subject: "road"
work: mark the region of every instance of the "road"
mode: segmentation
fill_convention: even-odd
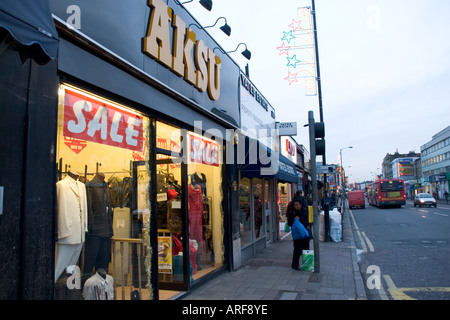
[[[353,209],[349,212],[352,225],[354,231],[361,271],[366,287],[367,296],[369,300],[450,300],[450,205],[440,205],[436,208],[414,208],[411,200],[406,205],[399,208],[392,208],[380,209],[366,204],[366,209]]]

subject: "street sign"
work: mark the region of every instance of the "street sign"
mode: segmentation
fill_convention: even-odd
[[[279,131],[278,133],[279,135],[280,136],[296,136],[297,134],[297,122],[287,122],[283,123],[277,122],[276,125],[276,129],[280,130]]]
[[[335,173],[335,167],[332,165],[317,165],[317,174],[331,174]]]

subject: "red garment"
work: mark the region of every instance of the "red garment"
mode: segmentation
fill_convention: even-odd
[[[175,198],[178,194],[176,191],[177,190],[170,189],[169,188],[167,192],[168,196],[168,200],[171,200]]]
[[[193,186],[189,185],[188,188],[189,212],[189,227],[190,239],[195,239],[199,245],[199,250],[203,255],[203,244],[202,237],[203,239],[202,227],[203,201],[201,187],[197,184],[195,189]]]

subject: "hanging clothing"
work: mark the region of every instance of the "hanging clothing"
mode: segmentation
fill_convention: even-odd
[[[112,213],[111,201],[109,188],[104,179],[104,175],[98,172],[94,178],[86,184],[87,198],[88,198],[89,232],[86,240],[84,256],[85,258],[83,273],[90,275],[94,269],[103,268],[108,271],[109,262],[111,257],[111,251],[110,238],[113,236]]]
[[[76,265],[81,253],[82,249],[82,244],[61,244],[57,243],[56,246],[55,272],[55,283],[62,274],[63,274],[67,267],[72,265]]]
[[[57,225],[58,243],[63,244],[77,244],[85,242],[85,234],[88,230],[88,213],[86,189],[85,185],[79,181],[74,179],[68,175],[56,184],[57,198]]]
[[[188,187],[189,212],[189,229],[190,239],[195,239],[199,245],[201,254],[203,254],[203,234],[202,227],[203,205],[202,188],[198,185],[194,186],[190,185]]]
[[[113,233],[112,226],[112,211],[109,187],[104,180],[104,176],[101,174],[96,174],[93,180],[86,183],[86,188],[88,204],[89,226],[89,235],[95,235],[101,237],[112,237]]]
[[[193,174],[192,173],[191,178],[192,184],[200,186],[202,190],[202,194],[206,197],[207,197],[206,179],[206,175],[202,173],[198,172],[197,172]]]
[[[82,245],[85,241],[85,234],[88,230],[88,222],[86,189],[84,184],[68,175],[56,184],[57,198],[57,235],[58,239],[56,247],[55,268],[55,282],[68,266],[76,264],[80,256]]]

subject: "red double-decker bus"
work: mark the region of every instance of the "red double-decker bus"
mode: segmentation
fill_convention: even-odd
[[[406,197],[405,190],[404,181],[400,179],[379,179],[373,183],[368,185],[367,195],[369,204],[375,206],[379,207],[388,206],[395,206],[399,207],[406,204]]]

